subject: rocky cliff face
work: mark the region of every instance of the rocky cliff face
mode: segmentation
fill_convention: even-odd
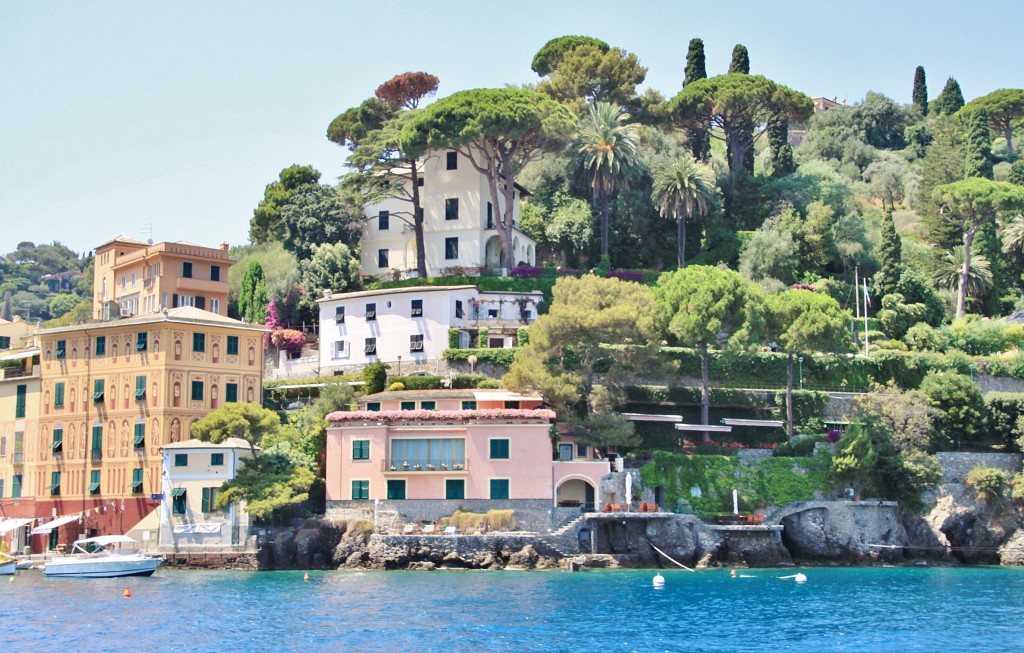
[[[908,518],[908,529],[911,534],[911,547],[918,547],[917,553],[924,557],[930,557],[953,563],[1024,565],[1024,527],[1019,510],[1006,498],[987,498],[979,495],[973,488],[961,483],[945,483],[927,497],[930,510],[921,518]]]

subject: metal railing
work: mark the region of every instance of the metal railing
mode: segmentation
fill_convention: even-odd
[[[466,460],[462,459],[440,458],[435,457],[426,459],[407,459],[399,461],[393,460],[384,460],[382,471],[389,472],[467,472]]]

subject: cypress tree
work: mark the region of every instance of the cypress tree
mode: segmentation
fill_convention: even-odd
[[[925,71],[922,65],[916,68],[913,87],[912,102],[920,110],[922,115],[927,115],[928,109],[927,89]]]
[[[684,85],[685,86],[697,80],[707,78],[706,63],[703,40],[699,38],[690,39],[686,62]]]
[[[770,148],[772,168],[772,176],[776,178],[785,176],[795,171],[796,167],[792,148],[788,141],[788,122],[780,116],[775,116],[769,123],[767,132]]]
[[[989,129],[987,112],[983,107],[971,113],[968,122],[967,136],[964,144],[965,162],[965,177],[981,177],[993,180],[993,165],[991,151],[991,135]]]
[[[10,321],[13,319],[12,300],[12,296],[10,291],[5,291],[3,299],[2,308],[0,308],[0,319]]]
[[[707,77],[703,39],[695,38],[690,40],[686,61],[684,86],[696,81]],[[692,154],[697,161],[708,162],[711,153],[710,138],[707,129],[700,127],[696,127],[687,130]]]
[[[1008,182],[1019,186],[1024,186],[1024,159],[1020,159],[1012,164],[1007,179]]]
[[[238,309],[240,318],[250,324],[264,324],[268,302],[264,271],[258,261],[252,260],[243,275],[238,301]]]
[[[965,104],[962,92],[958,83],[952,76],[947,81],[945,86],[939,96],[935,99],[933,108],[938,115],[952,115],[961,109]]]
[[[737,44],[733,50],[731,63],[728,72],[731,73],[738,73],[749,74],[750,68],[749,54],[747,48],[741,44]]]
[[[892,211],[886,211],[883,217],[879,258],[881,269],[875,280],[876,291],[879,296],[879,300],[885,296],[896,292],[897,286],[904,271],[901,255],[901,240],[895,228]]]

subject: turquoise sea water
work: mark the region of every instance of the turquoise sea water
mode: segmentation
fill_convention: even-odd
[[[652,588],[653,571],[518,572],[310,572],[310,582],[303,582],[303,572],[250,573],[160,570],[152,579],[49,579],[36,572],[21,572],[13,582],[0,581],[4,610],[3,641],[9,651],[303,651],[587,651],[852,651],[980,651],[1024,651],[1024,569],[978,568],[810,568],[804,585],[776,578],[793,570],[741,570],[748,578],[731,578],[728,570],[664,571],[665,589]],[[124,587],[132,589],[132,598],[122,598]]]

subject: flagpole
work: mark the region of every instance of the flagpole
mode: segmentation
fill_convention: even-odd
[[[864,320],[865,340],[864,338],[865,346],[865,356],[869,356],[869,346],[868,323],[868,314],[869,298],[866,280],[863,280],[864,300]]]
[[[859,292],[860,285],[859,278],[859,268],[855,268],[855,285],[854,283],[855,291],[855,317],[859,319],[860,315],[860,303],[859,298],[856,297],[857,292]]]

